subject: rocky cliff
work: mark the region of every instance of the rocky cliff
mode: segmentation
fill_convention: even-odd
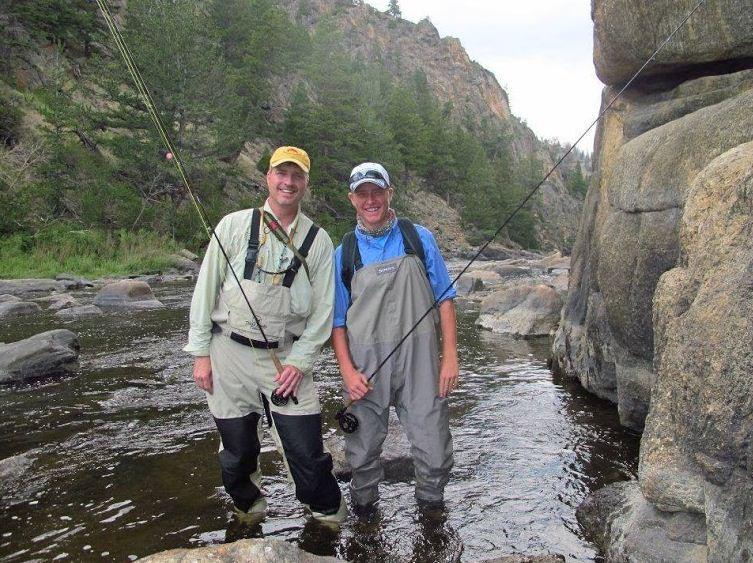
[[[753,547],[751,437],[753,433],[753,386],[750,351],[753,347],[753,296],[751,292],[753,205],[753,10],[749,0],[707,0],[638,83],[608,112],[597,131],[594,178],[588,194],[573,255],[569,293],[554,346],[560,369],[577,378],[591,391],[617,403],[622,423],[643,432],[638,482],[602,491],[582,511],[582,521],[595,531],[611,561],[646,560],[740,561],[749,559]],[[603,98],[605,104],[697,2],[660,2],[617,0],[593,0],[595,66],[606,86]]]
[[[442,37],[427,18],[415,24],[406,20],[393,18],[360,1],[346,0],[280,0],[280,4],[294,20],[312,30],[323,21],[332,22],[343,35],[345,48],[352,57],[381,62],[394,77],[410,77],[418,69],[425,74],[430,87],[440,102],[450,104],[459,122],[479,125],[484,122],[504,127],[510,136],[512,157],[516,162],[533,157],[539,165],[541,178],[554,163],[553,156],[562,148],[538,139],[534,133],[511,113],[507,94],[492,73],[470,58],[458,38]],[[538,238],[544,248],[570,248],[574,240],[582,201],[569,192],[565,185],[565,175],[579,160],[585,174],[590,173],[590,161],[581,154],[573,154],[546,182],[533,202],[532,209],[537,221]]]

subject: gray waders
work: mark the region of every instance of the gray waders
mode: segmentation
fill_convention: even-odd
[[[278,385],[274,380],[276,369],[267,349],[267,345],[253,318],[240,289],[234,288],[221,293],[212,314],[214,326],[210,349],[213,377],[213,394],[206,394],[209,407],[219,431],[222,443],[219,454],[223,484],[238,510],[246,512],[261,498],[259,460],[262,418],[265,413],[277,447],[283,457],[288,474],[295,486],[296,497],[310,508],[315,518],[323,519],[342,512],[341,492],[334,476],[331,456],[323,448],[321,429],[321,409],[311,374],[305,374],[297,393],[297,403],[291,400],[286,405],[276,406],[269,400]],[[265,334],[283,364],[293,342],[305,327],[305,316],[291,312],[290,286],[295,275],[287,276],[281,285],[265,285],[251,279],[256,258],[255,252],[241,284],[261,323]],[[258,240],[258,215],[253,218],[249,247]]]
[[[345,435],[345,452],[352,470],[351,497],[356,505],[366,505],[378,500],[378,485],[384,475],[380,456],[388,428],[389,405],[393,405],[410,443],[415,471],[417,499],[430,502],[441,501],[453,462],[447,400],[439,397],[438,373],[439,367],[437,316],[436,312],[427,316],[372,380],[374,389],[350,408],[361,423],[355,433]],[[369,375],[435,301],[421,260],[412,254],[365,266],[355,272],[351,285],[352,304],[348,310],[346,324],[350,354],[358,370]]]

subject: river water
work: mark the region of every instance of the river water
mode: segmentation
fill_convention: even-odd
[[[636,477],[638,437],[619,426],[615,407],[588,394],[572,382],[555,378],[546,367],[550,342],[513,340],[475,328],[473,315],[460,315],[459,332],[462,386],[450,399],[456,463],[446,493],[446,514],[423,514],[416,509],[411,474],[393,475],[382,485],[379,514],[365,521],[351,517],[338,533],[311,523],[287,486],[282,462],[267,436],[263,444],[262,463],[270,509],[266,521],[252,530],[229,523],[229,504],[221,489],[216,454],[218,440],[202,394],[192,384],[190,359],[180,351],[185,339],[191,284],[155,286],[155,295],[167,305],[166,310],[111,315],[80,321],[60,321],[48,313],[0,328],[0,341],[11,342],[51,328],[68,328],[80,335],[82,371],[75,377],[0,387],[0,460],[17,455],[29,465],[20,477],[0,487],[0,559],[9,561],[42,560],[128,560],[170,548],[203,546],[245,537],[277,538],[292,541],[308,551],[359,561],[475,561],[513,553],[561,553],[570,561],[598,560],[598,551],[584,539],[574,516],[575,508],[590,492],[610,482]],[[332,415],[339,409],[339,377],[331,349],[327,349],[318,363],[317,372],[327,437],[337,431]],[[93,293],[78,295],[85,302]]]

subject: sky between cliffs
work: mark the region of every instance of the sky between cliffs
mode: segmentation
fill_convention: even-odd
[[[496,0],[465,0],[461,2],[446,0],[399,0],[402,17],[410,21],[417,22],[427,16],[442,36],[454,36],[460,40],[471,58],[492,72],[508,94],[513,113],[526,121],[539,137],[573,143],[598,114],[602,86],[595,74],[592,59],[592,23],[590,17],[591,0]],[[579,145],[580,149],[592,152],[594,134],[592,130]],[[388,0],[366,0],[379,10],[387,10]]]

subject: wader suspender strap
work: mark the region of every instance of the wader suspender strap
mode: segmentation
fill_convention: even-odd
[[[245,260],[244,279],[248,280],[252,279],[253,271],[256,264],[259,248],[259,237],[261,213],[256,209],[252,209],[252,219],[248,245]]]
[[[296,248],[282,226],[274,217],[269,215],[266,211],[262,211],[262,217],[265,224],[272,234],[282,243],[291,250],[291,251],[298,260],[298,268],[302,264],[310,281],[311,277],[309,270],[308,265],[305,259],[306,254],[301,254],[300,250]]]
[[[303,264],[310,281],[311,280],[309,271],[305,263],[305,259],[317,235],[320,228],[314,223],[310,228],[300,248],[293,252],[295,255],[283,279],[282,285],[285,287],[290,288],[298,271]],[[303,257],[303,262],[301,260]]]
[[[350,295],[351,290],[351,283],[354,273],[360,269],[363,265],[355,234],[356,233],[352,231],[345,234],[342,240],[342,252],[341,256],[342,266],[342,280]],[[414,255],[418,257],[423,265],[428,278],[428,270],[426,267],[426,257],[422,242],[415,226],[410,220],[403,218],[398,218],[397,223],[403,237],[403,244],[406,255]]]

